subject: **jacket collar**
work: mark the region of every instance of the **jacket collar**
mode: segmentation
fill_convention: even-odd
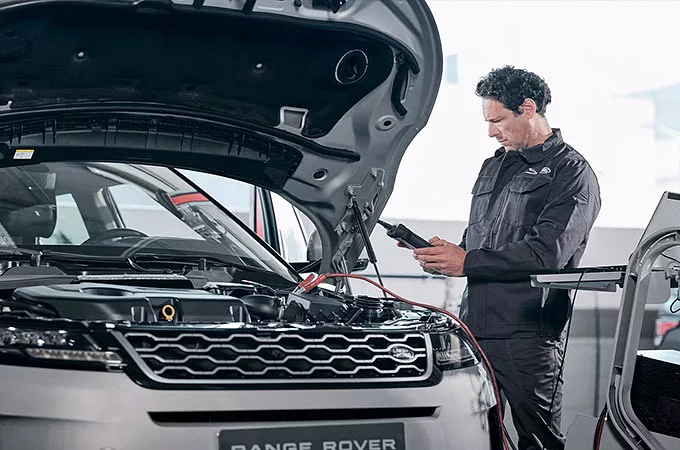
[[[562,146],[563,142],[561,130],[557,128],[553,128],[552,131],[553,134],[547,138],[544,142],[538,145],[524,149],[518,150],[519,154],[530,164],[536,163],[544,159],[554,150]],[[494,157],[498,157],[504,154],[507,151],[502,147],[495,151]]]

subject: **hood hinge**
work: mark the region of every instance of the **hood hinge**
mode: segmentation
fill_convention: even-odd
[[[340,244],[337,251],[333,256],[332,260],[332,264],[334,268],[338,269],[342,267],[345,255],[355,242],[356,238],[361,241],[360,231],[356,220],[366,221],[374,214],[375,204],[379,199],[385,185],[384,180],[385,173],[384,169],[376,168],[372,168],[364,179],[361,185],[349,185],[345,191],[347,199],[346,206],[346,211],[343,217],[335,231],[340,238]],[[357,218],[354,209],[354,203],[355,201],[362,217]]]

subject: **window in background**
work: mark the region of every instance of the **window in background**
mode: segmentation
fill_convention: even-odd
[[[190,227],[179,218],[171,213],[154,199],[135,186],[124,184],[108,187],[108,189],[123,222],[124,227],[138,230],[149,236],[156,236],[179,237],[192,239],[202,239]]]
[[[281,253],[285,260],[292,262],[302,262],[307,261],[307,246],[310,240],[311,234],[315,228],[311,221],[303,214],[284,199],[278,195],[272,193],[272,199],[281,249]]]
[[[227,178],[217,175],[187,170],[181,170],[181,172],[204,190],[208,194],[228,209],[249,227],[254,228],[255,222],[255,213],[254,202],[255,190],[254,186],[240,181]]]

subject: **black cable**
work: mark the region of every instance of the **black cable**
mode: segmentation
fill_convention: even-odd
[[[369,260],[373,265],[375,269],[378,280],[380,285],[384,286],[382,279],[377,267],[377,258],[373,247],[369,237],[368,231],[364,222],[362,218],[362,215],[358,205],[355,196],[352,199],[352,208],[357,220],[361,236],[364,242]]]
[[[507,441],[512,448],[513,450],[517,450],[516,446],[515,445],[510,436],[506,426],[505,425],[503,421],[502,423],[502,427]]]
[[[378,279],[381,285],[384,285],[382,281],[380,273],[378,269],[377,262],[375,262],[373,263],[374,269],[375,271]]]
[[[675,304],[680,302],[680,289],[677,294],[676,297],[669,307],[670,312],[673,314],[680,312],[680,307],[676,309],[674,309],[674,306]]]
[[[663,253],[661,253],[661,257],[662,256],[668,259],[669,259],[678,263],[680,263],[680,260],[677,259],[673,257],[667,255]]]
[[[674,310],[674,306],[676,303],[680,303],[680,290],[678,290],[676,295],[676,299],[672,302],[669,308],[671,313],[674,314],[680,312],[680,307]],[[677,259],[673,257],[671,257],[661,252],[661,256],[671,260],[680,264],[680,260]]]
[[[601,332],[599,300],[599,296],[597,292],[594,292],[595,298],[595,338],[596,342],[595,353],[595,386],[593,402],[593,415],[596,415],[599,407],[600,387],[600,381],[601,349]]]
[[[573,316],[576,297],[580,287],[583,277],[588,271],[588,269],[584,269],[580,275],[575,289],[571,304],[571,308],[569,313],[567,329],[565,340],[564,350],[557,378],[556,377],[555,387],[552,394],[549,410],[549,417],[547,423],[550,428],[553,416],[553,409],[555,397],[561,381],[568,348],[568,343]]]

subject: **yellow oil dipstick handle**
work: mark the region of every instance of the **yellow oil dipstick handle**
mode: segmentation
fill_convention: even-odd
[[[170,321],[175,317],[176,311],[174,307],[174,306],[167,304],[162,307],[161,312],[161,313],[165,319],[165,320]]]

